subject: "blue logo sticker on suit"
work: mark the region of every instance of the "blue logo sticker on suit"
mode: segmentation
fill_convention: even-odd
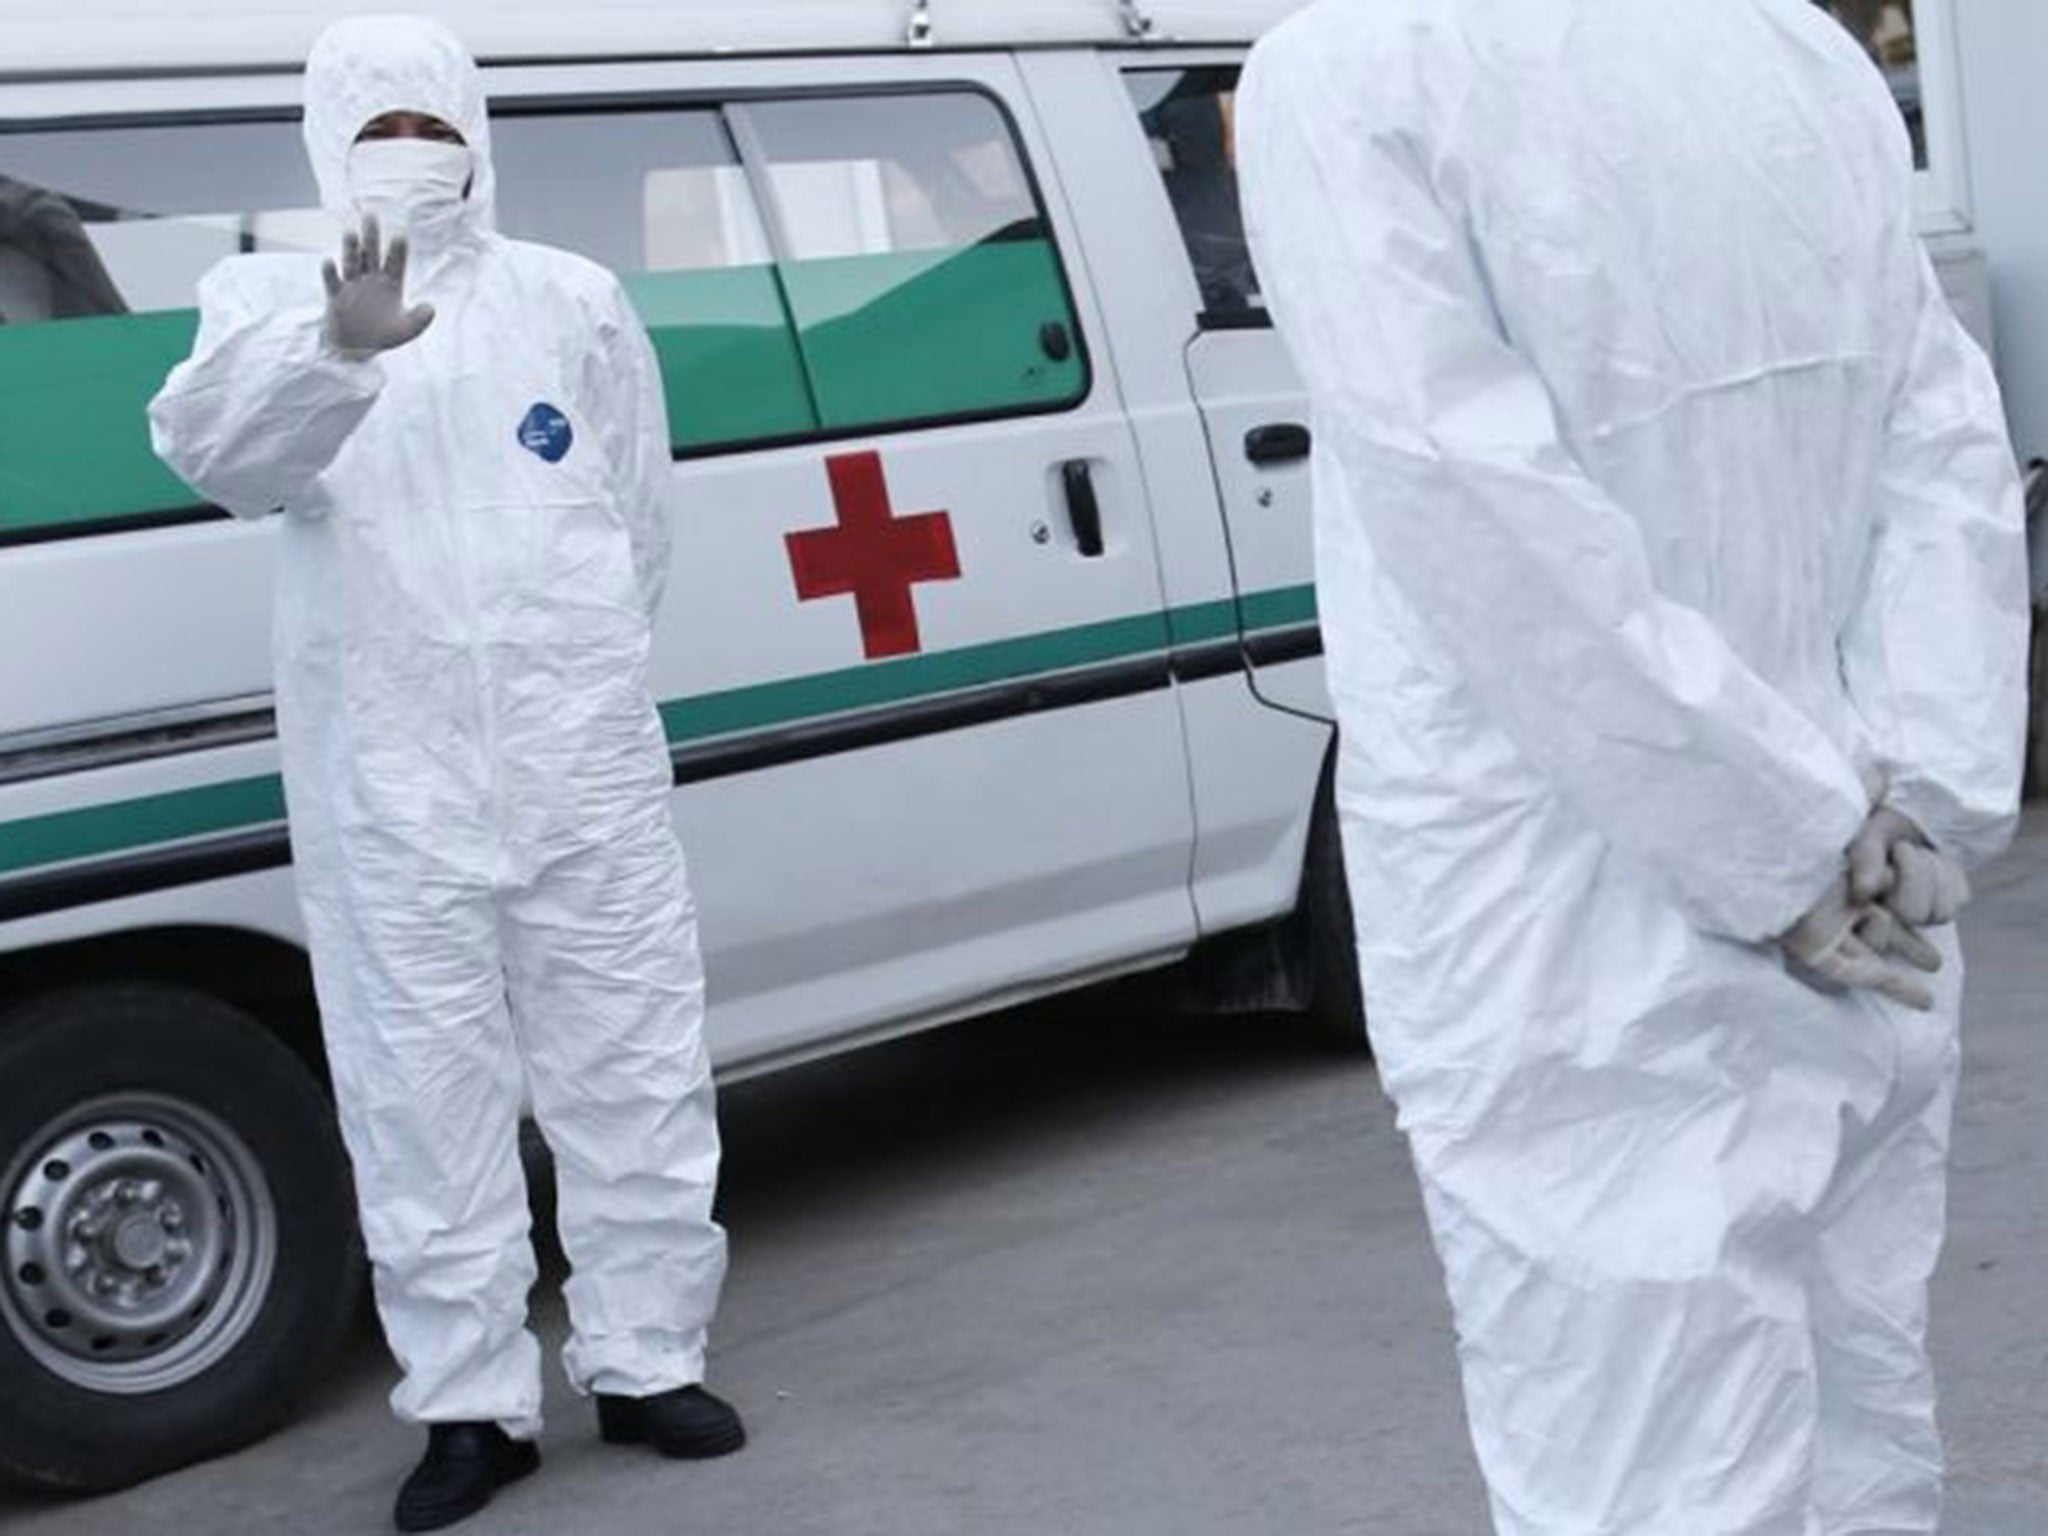
[[[573,432],[568,418],[555,406],[544,401],[535,403],[529,410],[519,425],[517,435],[521,445],[549,463],[558,463],[568,454],[573,442]]]

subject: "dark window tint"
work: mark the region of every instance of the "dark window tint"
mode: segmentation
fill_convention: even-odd
[[[1125,78],[1178,221],[1198,283],[1205,316],[1226,321],[1263,311],[1250,259],[1239,199],[1234,142],[1235,92],[1239,70],[1230,66],[1129,71]]]

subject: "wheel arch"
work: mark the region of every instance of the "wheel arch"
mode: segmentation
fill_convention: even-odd
[[[1314,780],[1293,909],[1267,921],[1205,937],[1182,965],[1176,1005],[1192,1013],[1215,1014],[1309,1011],[1317,997],[1316,957],[1311,908],[1318,899],[1315,862],[1317,838],[1337,836],[1334,791],[1339,746],[1333,732]]]
[[[180,987],[216,998],[247,1014],[295,1055],[327,1092],[330,1088],[308,957],[302,947],[270,934],[226,925],[181,924],[153,926],[90,936],[0,954],[0,1030],[17,1006],[44,996],[121,983],[153,983]]]

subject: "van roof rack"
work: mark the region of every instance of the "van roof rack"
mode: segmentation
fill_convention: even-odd
[[[663,58],[802,52],[1182,43],[1246,43],[1307,0],[773,0],[587,0],[567,9],[554,0],[411,0],[409,7],[447,20],[480,58],[499,63],[630,57]],[[0,78],[22,79],[103,73],[170,74],[205,69],[297,69],[317,31],[336,16],[361,12],[362,0],[180,0],[10,0]]]

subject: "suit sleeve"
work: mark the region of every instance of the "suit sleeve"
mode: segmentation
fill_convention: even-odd
[[[615,288],[604,340],[604,374],[614,398],[605,423],[614,494],[629,529],[642,599],[650,623],[657,614],[670,571],[676,507],[676,484],[663,377],[651,340],[624,290]]]
[[[1989,363],[1955,318],[1927,259],[1914,242],[1904,313],[1909,316],[1878,480],[1871,553],[1859,601],[1842,636],[1843,674],[1889,784],[1887,800],[1965,863],[1979,863],[2001,850],[2015,825],[2024,752],[2029,608],[2022,491]]]
[[[375,360],[346,360],[323,345],[324,311],[318,304],[281,310],[268,308],[230,259],[211,270],[199,285],[200,323],[192,355],[174,369],[148,408],[154,451],[201,495],[241,517],[260,517],[298,504],[374,405],[385,376]]]
[[[1658,872],[1697,927],[1726,937],[1757,942],[1789,928],[1840,873],[1844,850],[1868,811],[1863,787],[1849,758],[1801,711],[1747,666],[1704,615],[1658,591],[1637,523],[1585,471],[1561,433],[1545,383],[1506,338],[1463,223],[1439,201],[1422,147],[1405,130],[1364,120],[1366,91],[1347,92],[1324,71],[1294,67],[1269,96],[1255,55],[1239,99],[1249,222],[1264,292],[1316,403],[1317,446],[1382,570],[1449,659],[1487,716],[1617,850]]]

